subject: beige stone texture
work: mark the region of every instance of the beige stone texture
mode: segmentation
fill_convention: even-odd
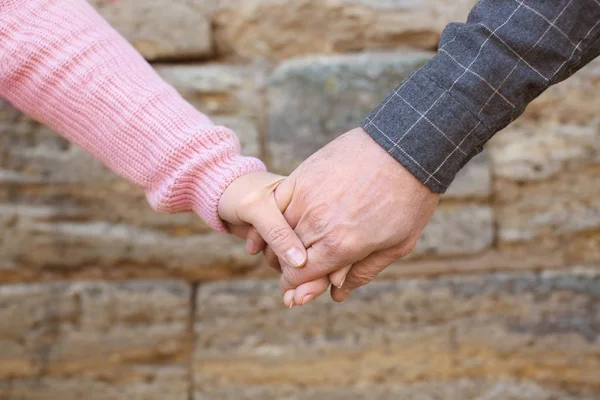
[[[175,281],[137,281],[119,283],[93,282],[61,283],[0,286],[0,395],[1,399],[88,399],[109,400],[126,398],[147,399],[185,399],[189,390],[187,375],[187,357],[193,345],[189,322],[191,290],[189,285]]]
[[[498,135],[455,179],[413,253],[387,268],[375,282],[356,292],[346,304],[333,303],[326,295],[306,308],[284,309],[273,270],[262,267],[262,258],[245,255],[242,241],[211,231],[195,214],[163,215],[152,211],[139,189],[121,179],[81,150],[0,100],[0,400],[313,400],[600,400],[600,61],[595,61],[571,78],[547,91],[530,105],[523,116]],[[463,21],[475,0],[115,0],[89,0],[190,103],[239,135],[243,154],[264,158],[273,171],[288,174],[316,150],[357,124],[403,79],[433,57],[441,31],[449,21]]]
[[[107,21],[116,29],[145,57],[150,60],[181,59],[190,59],[207,58],[213,53],[212,22],[212,16],[217,0],[90,0],[90,2]]]
[[[600,101],[595,94],[600,86],[600,63],[595,61],[568,80],[552,88],[531,104],[522,118],[494,138],[489,147],[494,179],[495,204],[499,244],[503,249],[519,254],[544,253],[553,252],[571,262],[595,262],[600,259],[600,201],[598,179],[600,168],[600,117],[597,112],[600,106]]]
[[[448,21],[465,21],[469,9],[475,4],[475,0],[444,1],[436,0],[414,1],[389,0],[221,0],[214,17],[216,43],[218,52],[232,58],[251,59],[259,58],[274,59],[283,59],[302,55],[353,52],[370,49],[401,49],[406,48],[435,49],[441,32]]]
[[[420,387],[424,396],[448,399],[522,398],[545,399],[568,392],[576,398],[593,398],[600,395],[600,339],[598,303],[600,292],[599,269],[574,269],[560,272],[479,275],[421,280],[375,282],[355,293],[348,302],[341,305],[323,300],[306,307],[289,310],[282,307],[275,281],[246,281],[215,283],[201,286],[197,294],[196,345],[193,368],[197,398],[232,399],[243,393],[255,393],[249,398],[309,398],[305,393],[351,394],[352,398],[365,398],[371,390],[383,399],[392,398],[395,389],[417,400]],[[516,389],[520,385],[532,394],[527,396]],[[436,397],[436,390],[447,395]]]

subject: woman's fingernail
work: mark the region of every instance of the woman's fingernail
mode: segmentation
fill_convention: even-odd
[[[303,252],[298,248],[293,248],[289,250],[288,250],[286,254],[286,257],[287,261],[292,267],[296,267],[296,268],[300,267],[304,264],[304,260],[305,260]]]
[[[344,276],[339,286],[338,285],[338,289],[341,289],[343,285],[345,282],[347,276],[348,275]]]
[[[290,310],[291,309],[295,306],[294,298],[293,300],[292,298],[289,306]]]
[[[303,306],[307,304],[309,302],[314,298],[314,295],[312,294],[308,294],[303,297],[301,305]]]

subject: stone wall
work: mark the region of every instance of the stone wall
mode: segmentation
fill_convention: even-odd
[[[589,400],[600,399],[600,97],[600,62],[594,62],[569,80],[549,90],[530,106],[523,117],[493,139],[485,151],[467,166],[446,195],[412,256],[386,269],[381,278],[340,306],[324,297],[310,306],[288,310],[281,305],[274,274],[262,265],[260,257],[247,256],[240,241],[211,231],[195,215],[161,215],[152,211],[138,189],[120,179],[82,151],[2,102],[0,111],[0,400],[138,399],[143,400],[310,399]],[[405,77],[433,56],[440,33],[447,22],[464,20],[474,0],[447,1],[361,0],[90,0],[103,15],[194,105],[239,133],[245,154],[262,157],[276,172],[289,173],[307,156],[357,123]]]

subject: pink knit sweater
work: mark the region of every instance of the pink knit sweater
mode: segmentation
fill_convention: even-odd
[[[180,97],[176,91],[159,77],[145,60],[84,0],[0,0],[0,95],[9,100],[14,106],[82,147],[117,173],[142,188],[154,209],[168,213],[194,211],[216,229],[225,230],[217,212],[219,198],[228,185],[238,177],[251,172],[265,170],[264,165],[257,159],[240,156],[238,139],[232,131],[214,124]]]

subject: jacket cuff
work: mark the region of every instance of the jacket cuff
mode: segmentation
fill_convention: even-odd
[[[423,69],[417,71],[397,88],[361,123],[361,127],[380,145],[434,193],[444,193],[462,167],[472,158],[482,151],[483,145],[491,135],[490,130],[466,107],[447,90],[443,88],[430,78]]]

